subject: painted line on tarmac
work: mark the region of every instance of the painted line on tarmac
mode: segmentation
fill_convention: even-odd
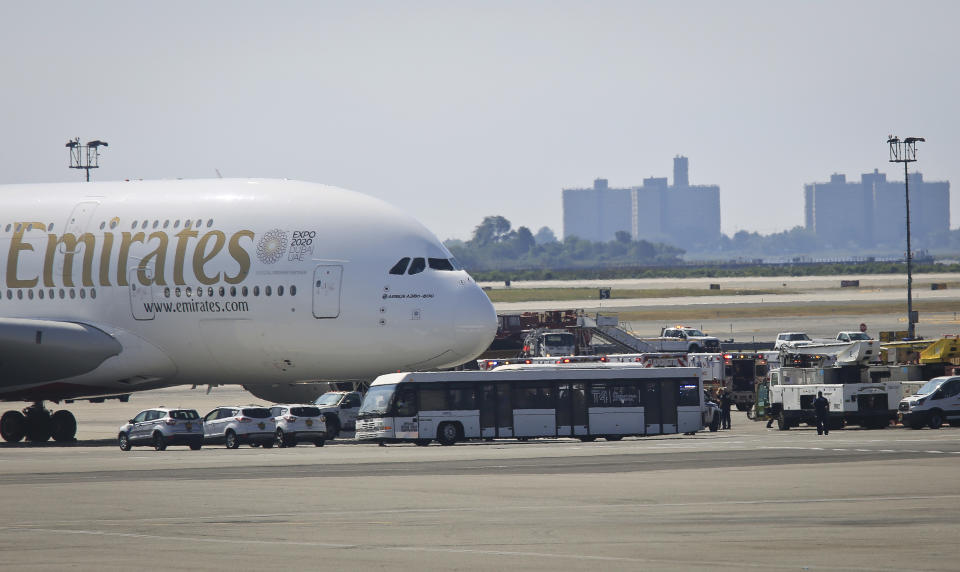
[[[443,547],[439,546],[382,546],[366,544],[328,543],[308,541],[245,539],[209,537],[172,536],[73,529],[2,527],[3,531],[32,533],[39,532],[53,534],[135,539],[184,543],[228,544],[235,545],[291,546],[345,550],[365,549],[417,553],[437,553],[460,554],[565,560],[651,564],[711,565],[739,569],[750,568],[795,570],[799,567],[805,570],[816,570],[822,567],[811,565],[737,562],[725,562],[714,560],[696,560],[624,557],[578,554],[565,554],[553,552],[518,551]],[[901,567],[890,568],[839,566],[829,566],[829,570],[845,570],[853,572],[915,572]]]
[[[643,510],[669,508],[711,507],[800,504],[811,503],[839,503],[892,502],[918,500],[935,500],[960,499],[960,494],[934,495],[874,496],[827,498],[778,498],[728,501],[706,501],[679,503],[655,503],[651,502],[559,505],[467,506],[454,507],[381,509],[330,511],[325,511],[323,516],[363,516],[411,514],[474,513],[518,511],[523,512],[549,510],[585,511],[596,510],[608,513],[627,510]],[[267,513],[212,515],[193,517],[182,516],[117,519],[96,519],[52,520],[33,523],[24,523],[16,527],[0,527],[0,530],[43,530],[47,526],[97,522],[102,524],[163,523],[167,522],[216,523],[241,519],[245,520],[284,517],[289,518],[302,518],[304,514],[315,514],[312,512],[287,512],[283,513]]]

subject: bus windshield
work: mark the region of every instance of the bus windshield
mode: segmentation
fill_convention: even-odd
[[[391,385],[374,386],[369,389],[365,396],[357,417],[364,418],[382,416],[387,413],[391,400],[397,386],[395,384]]]

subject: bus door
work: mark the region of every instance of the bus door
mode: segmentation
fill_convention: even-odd
[[[507,383],[496,383],[496,437],[504,438],[514,436],[513,410],[511,384]]]
[[[419,426],[417,416],[417,391],[415,387],[409,386],[405,387],[401,387],[397,392],[394,406],[395,410],[394,425],[396,438],[401,439],[415,439],[419,438]]]
[[[678,419],[677,408],[681,382],[673,380],[666,380],[661,382],[660,398],[662,433],[667,434],[677,433],[678,423]]]
[[[587,435],[587,425],[586,388],[584,383],[560,383],[558,387],[556,416],[557,436],[574,436]]]
[[[645,427],[647,435],[659,434],[662,432],[661,423],[662,416],[661,401],[661,382],[657,381],[645,381],[642,386],[645,408]]]
[[[483,384],[480,388],[480,426],[482,438],[493,438],[497,436],[497,399],[496,386],[493,384]]]

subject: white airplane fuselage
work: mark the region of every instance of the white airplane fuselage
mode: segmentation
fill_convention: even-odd
[[[491,343],[497,318],[488,298],[437,239],[412,217],[381,201],[333,187],[293,181],[217,179],[213,180],[24,185],[0,186],[0,400],[38,401],[109,395],[180,384],[271,384],[321,380],[365,380],[386,372],[450,367],[473,359]],[[401,273],[390,273],[404,257],[410,259]]]

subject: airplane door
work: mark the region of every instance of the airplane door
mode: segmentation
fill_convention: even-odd
[[[130,293],[130,301],[133,317],[137,320],[152,320],[155,316],[155,310],[153,302],[152,286],[143,286],[139,281],[137,269],[130,271],[128,278]],[[153,277],[153,273],[151,269],[147,269],[146,274],[152,282]]]
[[[338,318],[340,311],[340,296],[342,272],[342,266],[338,265],[317,266],[314,274],[313,291],[313,315],[317,318]]]

